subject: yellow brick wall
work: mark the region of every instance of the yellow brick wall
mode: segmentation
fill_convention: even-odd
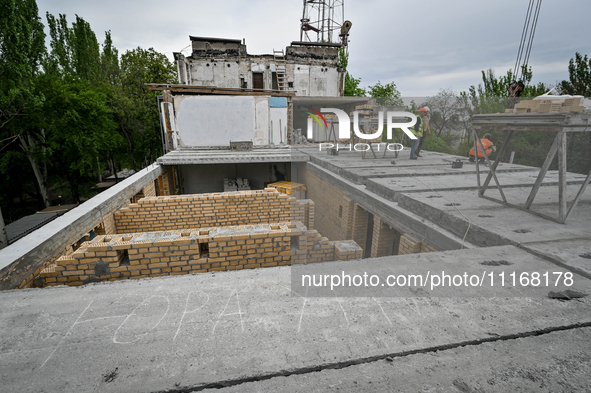
[[[98,281],[109,281],[194,273],[268,267],[303,263],[360,258],[362,250],[353,242],[330,242],[313,230],[308,231],[300,222],[200,229],[192,229],[145,234],[125,234],[109,236],[100,236],[84,244],[71,255],[63,256],[39,273],[42,286],[68,285],[75,286]],[[292,240],[298,238],[297,244],[292,248]]]
[[[121,209],[115,215],[116,226],[119,233],[129,233],[168,230],[178,230],[190,228],[228,226],[290,221],[294,217],[301,218],[297,221],[314,223],[313,206],[310,202],[299,201],[272,188],[268,188],[264,190],[243,191],[220,193],[154,197],[144,198],[137,203]],[[306,219],[305,214],[306,205],[312,214],[311,218]]]
[[[300,174],[301,182],[305,184],[307,189],[307,197],[315,202],[315,211],[314,228],[318,230],[321,234],[333,240],[347,240],[352,238],[354,202],[348,198],[347,193],[328,182],[323,180],[313,173],[307,170],[303,170]]]
[[[437,250],[432,246],[423,241],[419,241],[414,237],[408,234],[404,234],[401,238],[398,253],[399,255],[415,253],[430,252],[436,252]]]
[[[149,182],[149,184],[145,186],[142,190],[142,193],[144,197],[155,197],[157,196],[154,182]]]
[[[173,167],[168,167],[163,174],[158,177],[157,182],[159,188],[158,193],[161,196],[165,196],[174,195],[176,191],[175,173]]]
[[[422,242],[416,239],[409,234],[405,234],[401,236],[398,253],[400,255],[418,253],[420,253],[421,249],[421,244]]]
[[[371,257],[378,257],[392,255],[393,247],[396,231],[378,217],[374,215],[374,225],[373,232],[371,253]]]

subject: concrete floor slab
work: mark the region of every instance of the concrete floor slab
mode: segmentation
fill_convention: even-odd
[[[591,346],[591,327],[554,332],[538,336],[518,338],[450,349],[395,357],[382,358],[363,364],[347,366],[341,369],[327,369],[300,375],[280,376],[268,380],[245,383],[220,389],[207,389],[203,392],[276,392],[280,391],[299,392],[358,392],[362,391],[381,392],[428,392],[432,393],[459,392],[536,392],[540,393],[573,392],[591,392],[591,355],[588,350]]]
[[[591,277],[591,238],[585,238],[581,239],[575,239],[528,243],[523,245],[522,248],[527,251],[537,255],[541,255],[550,257],[568,267],[573,268],[586,273]]]
[[[419,176],[392,178],[387,178],[369,179],[366,185],[368,190],[395,202],[401,193],[410,193],[440,191],[455,191],[473,189],[477,189],[477,177],[476,173],[468,173],[464,172],[461,176]],[[527,172],[506,172],[496,173],[499,181],[503,188],[516,187],[533,187],[538,176],[539,170],[534,170]],[[542,186],[557,186],[559,180],[558,171],[548,171],[543,180]],[[583,184],[586,176],[572,173],[567,173],[567,185]],[[481,174],[481,182],[485,181],[488,171]],[[494,180],[491,183],[495,185]]]
[[[419,160],[409,160],[407,156],[409,153],[405,150],[396,157],[390,151],[384,158],[380,154],[378,159],[362,159],[361,152],[340,151],[338,156],[329,156],[325,151],[319,152],[318,147],[314,148],[299,148],[297,149],[310,155],[310,161],[357,184],[366,184],[368,179],[396,177],[423,176],[476,174],[476,167],[474,163],[469,163],[468,158],[433,152],[424,152]],[[525,171],[523,172],[537,171],[538,169],[521,165],[504,163],[500,163],[497,169],[497,173]],[[452,168],[451,164],[458,159],[462,160],[464,165],[460,168]],[[481,164],[480,169],[481,173],[488,173],[488,168]]]
[[[565,225],[486,199],[478,197],[476,190],[468,191],[449,191],[402,194],[399,198],[399,206],[428,219],[458,236],[466,235],[466,239],[476,245],[487,246],[505,244],[512,244],[516,245],[539,242],[578,239],[591,239],[591,191],[588,189]],[[531,210],[543,214],[558,217],[558,190],[554,187],[541,187],[535,200]],[[504,191],[508,201],[515,204],[524,204],[530,188],[509,188]],[[567,187],[566,199],[572,201],[581,186],[574,185]],[[500,199],[498,189],[494,188],[487,191],[485,195]]]
[[[290,267],[241,271],[94,284],[76,288],[60,287],[0,292],[0,382],[7,391],[32,392],[52,391],[72,392],[89,391],[114,392],[189,391],[194,388],[222,385],[228,381],[246,381],[250,378],[304,372],[374,357],[396,356],[411,351],[431,351],[435,348],[454,348],[494,339],[507,339],[515,335],[553,331],[591,323],[591,298],[562,301],[537,296],[524,298],[506,296],[493,298],[436,297],[360,298],[305,298],[291,293]],[[491,259],[503,254],[522,259],[533,269],[554,268],[541,259],[509,246],[478,250],[480,258]],[[417,266],[430,260],[423,254],[378,259],[391,265]],[[449,262],[462,266],[470,261],[462,256],[474,255],[475,250],[447,252]],[[591,292],[591,281],[577,276],[578,289]]]

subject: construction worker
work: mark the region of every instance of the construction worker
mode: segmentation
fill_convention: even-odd
[[[491,140],[491,136],[490,133],[486,133],[479,143],[477,143],[477,147],[479,162],[484,162],[485,158],[484,153],[486,153],[487,158],[492,153],[496,151],[496,148]],[[475,162],[475,149],[473,148],[469,151],[470,162]],[[484,147],[484,152],[483,150]]]
[[[411,148],[410,159],[417,159],[417,154],[416,156],[417,151],[420,141],[424,134],[424,120],[427,115],[427,111],[424,107],[419,110],[419,116],[415,125],[409,128],[412,133],[418,138],[413,140],[413,144]]]
[[[421,157],[420,152],[422,148],[425,138],[430,135],[429,115],[430,109],[429,107],[425,106],[419,110],[419,114],[421,115],[421,118],[423,126],[423,134],[420,138],[420,140],[416,151],[415,154],[416,157]],[[424,117],[421,113],[425,113]],[[426,131],[426,135],[425,134]]]

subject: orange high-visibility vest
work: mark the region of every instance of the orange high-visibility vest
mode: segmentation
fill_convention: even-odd
[[[483,146],[488,157],[493,151],[493,142],[486,138],[482,138],[484,139],[480,139],[480,143],[478,143],[477,142],[478,153],[478,157],[484,157],[484,151],[483,153],[482,148]],[[474,148],[472,148],[469,153],[469,155],[474,156]],[[481,142],[482,143],[482,147],[480,145]]]

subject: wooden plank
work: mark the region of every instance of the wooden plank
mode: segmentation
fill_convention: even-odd
[[[547,156],[534,185],[529,195],[525,204],[525,209],[529,209],[531,206],[539,189],[546,174],[555,156],[558,149],[559,134],[557,134],[554,141],[552,146]]]
[[[558,135],[559,139],[558,144],[558,159],[559,181],[559,218],[564,224],[566,217],[566,171],[567,167],[566,150],[567,137],[565,132],[560,132]]]
[[[174,93],[192,94],[233,95],[267,95],[281,97],[291,97],[295,96],[295,91],[274,90],[268,89],[251,89],[229,88],[219,88],[215,86],[174,85],[160,84],[147,84],[145,85],[152,91],[161,91],[168,90]]]

